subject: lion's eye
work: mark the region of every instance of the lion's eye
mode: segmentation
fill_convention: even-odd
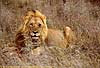
[[[32,22],[31,24],[30,22],[30,26],[33,26]]]
[[[41,27],[41,26],[40,22],[38,26]]]

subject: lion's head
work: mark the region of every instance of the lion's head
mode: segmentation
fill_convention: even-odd
[[[24,19],[23,18],[24,21],[18,31],[17,35],[16,36],[15,43],[16,43],[18,47],[27,46],[31,46],[36,47],[40,45],[45,39],[47,37],[47,33],[48,29],[47,31],[46,17],[38,11],[36,10],[31,10],[33,11],[28,11],[25,17],[23,17]]]

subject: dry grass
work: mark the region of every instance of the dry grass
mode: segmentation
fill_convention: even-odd
[[[0,24],[0,47],[4,48],[7,46],[6,44],[14,40],[15,33],[22,22],[22,17],[28,9],[37,9],[43,13],[47,16],[47,23],[49,28],[53,28],[64,29],[61,27],[68,26],[72,28],[72,29],[75,33],[77,37],[77,40],[74,46],[73,44],[72,47],[70,47],[64,50],[65,49],[60,49],[55,47],[50,49],[47,49],[45,53],[44,52],[42,56],[38,56],[37,60],[35,60],[37,65],[49,65],[60,66],[64,68],[68,67],[69,68],[99,68],[100,66],[100,5],[98,4],[96,4],[100,2],[99,0],[95,0],[97,1],[91,0],[67,0],[69,1],[61,0],[40,0],[42,1],[34,0],[8,0],[1,0],[0,3]],[[52,59],[47,58],[47,59],[45,58],[42,60],[43,57],[45,57],[44,53],[45,54]],[[29,65],[31,65],[32,64],[30,60]],[[2,53],[2,48],[1,50],[1,55]],[[4,63],[0,63],[0,65],[2,64]],[[90,2],[92,1],[94,1],[94,2]],[[28,65],[28,64],[29,63],[25,64]],[[37,62],[40,61],[42,62]],[[48,62],[50,61],[51,63]],[[34,63],[33,65],[35,65]],[[10,65],[10,62],[9,63]],[[22,64],[23,66],[23,63]]]

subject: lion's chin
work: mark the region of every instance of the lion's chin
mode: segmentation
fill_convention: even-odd
[[[31,49],[35,49],[41,46],[38,45],[36,44],[32,44],[34,45],[27,46],[25,47]]]
[[[34,46],[33,50],[34,49],[35,49],[41,46],[36,46],[38,45]]]

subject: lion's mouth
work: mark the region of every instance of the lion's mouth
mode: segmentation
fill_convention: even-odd
[[[40,34],[37,32],[34,32],[30,33],[32,40],[34,48],[36,48],[40,46]]]

